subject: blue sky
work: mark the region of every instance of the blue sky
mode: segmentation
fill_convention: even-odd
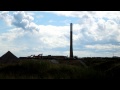
[[[62,55],[69,56],[69,43],[70,27],[70,23],[73,23],[73,50],[74,56],[83,57],[91,57],[89,56],[96,57],[112,57],[113,55],[120,56],[120,11],[0,11],[0,56],[1,56],[9,50],[13,53],[18,57],[24,56],[37,55],[42,53],[44,55]]]

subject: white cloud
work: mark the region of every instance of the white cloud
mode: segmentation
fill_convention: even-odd
[[[13,15],[14,18],[12,22],[12,24],[16,26],[18,28],[22,28],[24,30],[31,30],[29,31],[39,30],[38,25],[31,21],[35,20],[34,19],[32,16],[27,14],[28,13],[23,11],[21,12],[20,11],[13,13],[14,17]]]
[[[40,39],[39,37],[40,41],[42,41],[44,44],[49,45],[47,46],[52,48],[59,47],[64,47],[68,46],[68,42],[69,43],[67,38],[66,35],[69,36],[67,35],[69,31],[69,27],[67,26],[54,26],[50,25],[44,26],[45,25],[40,25],[40,32],[39,30]]]
[[[60,16],[73,17],[77,17],[81,18],[86,16],[91,17],[97,18],[98,19],[105,18],[109,19],[113,19],[117,21],[119,19],[120,21],[120,11],[45,11],[48,13],[52,13]]]
[[[8,42],[12,41],[18,37],[23,36],[24,35],[24,31],[18,28],[13,29],[10,30],[6,33],[2,33],[0,36],[0,40],[3,41],[8,41]]]
[[[61,16],[67,16],[67,17],[71,16],[74,17],[73,12],[74,11],[45,11],[43,12],[53,13],[59,16],[63,15]]]
[[[16,26],[16,28],[22,28],[24,30],[34,31],[34,30],[38,31],[39,30],[38,25],[33,22],[34,18],[30,13],[31,12],[19,11],[13,12],[13,15],[12,15],[8,12],[4,11],[0,13],[0,19],[3,19],[7,24]]]
[[[13,16],[9,15],[9,11],[2,11],[0,14],[0,19],[4,20],[6,23],[7,24],[10,26],[13,18],[11,17]]]
[[[87,48],[100,50],[107,50],[120,49],[120,46],[118,46],[110,44],[106,44],[102,45],[100,44],[96,44],[94,45],[86,45],[85,47]]]
[[[11,45],[18,40],[21,40],[21,43],[26,43],[22,46],[25,47],[29,46],[28,47],[29,48],[17,48],[19,49],[15,48],[14,49],[16,52],[24,49],[25,51],[30,50],[37,54],[37,53],[41,52],[40,51],[45,53],[48,54],[50,53],[53,54],[56,52],[56,54],[60,54],[60,53],[69,55],[69,51],[52,51],[53,49],[60,48],[65,48],[69,49],[69,38],[70,28],[69,23],[64,26],[46,25],[38,25],[34,23],[34,14],[26,12],[15,12],[14,11],[13,16],[8,12],[1,12],[0,15],[0,19],[4,20],[7,24],[16,26],[14,29],[10,30],[6,33],[2,33],[0,36],[0,41],[4,46],[7,42],[8,46],[11,41]],[[81,48],[81,46],[85,47],[85,49],[95,49],[99,51],[103,51],[106,50],[104,53],[111,50],[111,52],[114,46],[116,50],[119,49],[120,49],[119,45],[120,41],[120,12],[118,11],[112,11],[114,12],[108,11],[49,11],[46,13],[52,13],[56,14],[60,16],[73,17],[78,17],[79,21],[78,24],[74,24],[73,22],[73,41],[75,46],[78,46],[74,48]],[[89,52],[91,51],[84,50],[86,51],[75,51],[74,54],[80,56],[88,56],[91,54],[101,55],[103,54],[97,54],[93,51]],[[65,20],[65,24],[67,22],[70,22],[70,20]],[[26,41],[23,39],[27,38]],[[53,22],[53,20],[49,21],[52,22]],[[28,31],[32,31],[32,33],[30,32]],[[29,52],[29,54],[31,53],[33,52]],[[47,52],[43,51],[46,50]]]

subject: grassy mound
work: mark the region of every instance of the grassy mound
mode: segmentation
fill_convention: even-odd
[[[62,63],[58,64],[54,64],[49,61],[45,60],[44,61],[36,60],[22,60],[17,63],[11,64],[4,64],[6,65],[1,64],[0,67],[0,78],[3,79],[101,79],[105,77],[105,75],[99,71],[97,71],[92,68],[85,68],[80,65],[72,64],[64,64]]]

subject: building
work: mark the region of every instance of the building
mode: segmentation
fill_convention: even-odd
[[[15,61],[17,60],[19,59],[14,55],[14,54],[9,51],[7,52],[3,55],[0,57],[0,62],[5,63],[17,62]]]

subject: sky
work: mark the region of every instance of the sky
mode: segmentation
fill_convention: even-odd
[[[73,52],[74,56],[83,57],[112,57],[113,55],[118,56],[120,56],[120,11],[0,11],[0,56],[1,56],[8,51],[10,51],[15,55],[18,57],[34,55],[42,54],[45,55],[61,55],[68,56],[69,58],[70,42],[70,23],[73,23]]]

